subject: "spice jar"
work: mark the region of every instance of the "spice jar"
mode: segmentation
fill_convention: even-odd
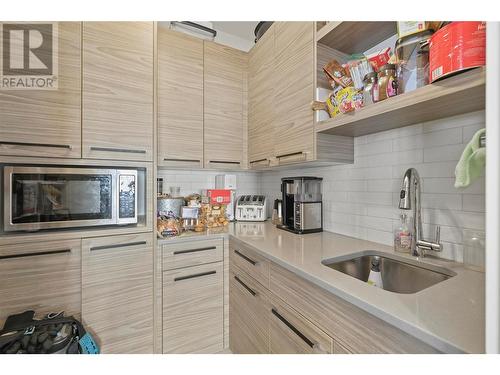
[[[384,64],[380,69],[378,73],[379,101],[383,100],[389,97],[396,96],[398,93],[398,84],[396,68],[396,64]]]
[[[366,74],[363,80],[363,94],[364,106],[372,104],[379,100],[378,85],[378,80],[376,72],[371,72]]]

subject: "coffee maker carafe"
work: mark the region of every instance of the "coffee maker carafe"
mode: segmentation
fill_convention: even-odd
[[[283,229],[299,234],[321,232],[323,223],[322,216],[322,199],[321,188],[322,178],[314,177],[288,177],[282,179],[281,189],[282,195],[282,224],[277,227]]]

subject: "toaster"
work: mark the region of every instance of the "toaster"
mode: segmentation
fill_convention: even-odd
[[[243,195],[238,197],[236,204],[235,215],[235,219],[238,221],[265,221],[267,217],[267,201],[265,196],[261,195]]]

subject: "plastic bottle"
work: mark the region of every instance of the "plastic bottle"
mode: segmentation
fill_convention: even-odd
[[[412,234],[409,228],[407,221],[407,216],[404,212],[400,216],[401,222],[399,228],[396,229],[394,235],[394,251],[400,252],[409,253],[411,248]]]

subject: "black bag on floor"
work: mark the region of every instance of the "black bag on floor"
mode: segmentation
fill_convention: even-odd
[[[90,334],[86,332],[82,324],[72,316],[65,318],[63,313],[53,314],[48,314],[44,319],[36,320],[34,318],[35,312],[30,310],[19,314],[9,316],[5,322],[3,329],[0,332],[0,354],[99,354],[99,349]]]

